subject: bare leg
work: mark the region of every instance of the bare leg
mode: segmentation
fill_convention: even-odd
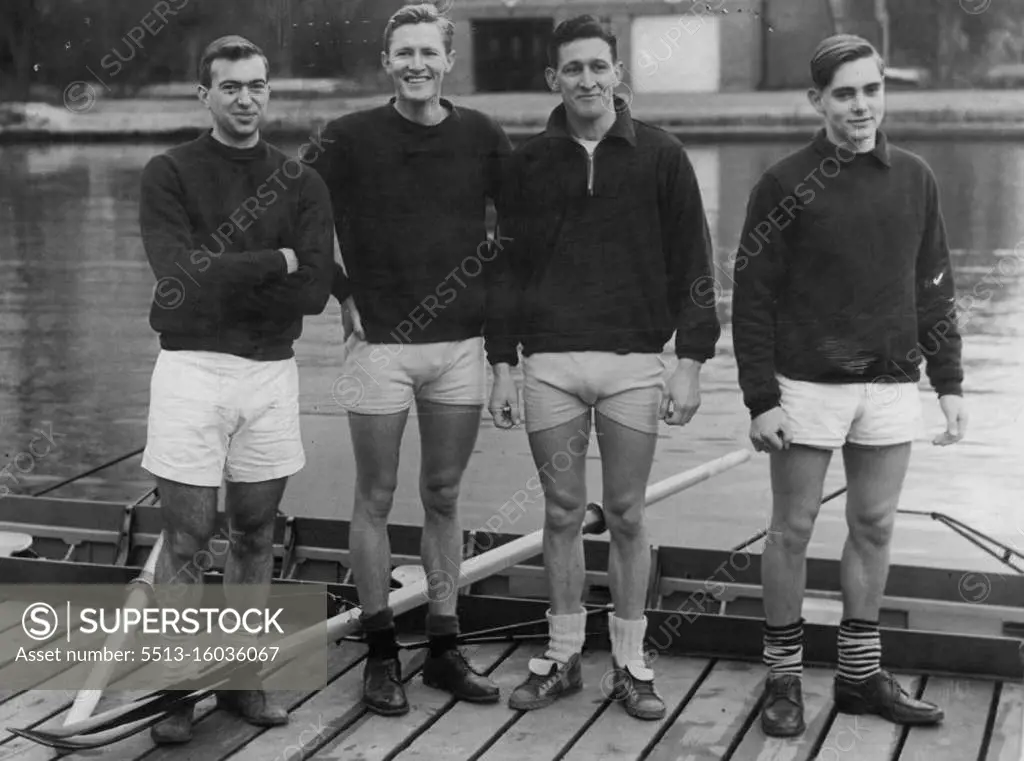
[[[421,547],[422,558],[429,585],[428,614],[455,616],[457,604],[457,581],[461,567],[462,537],[457,506],[461,481],[476,442],[480,425],[481,406],[438,405],[428,401],[418,401],[422,456],[420,480],[420,494],[425,513]]]
[[[849,532],[841,560],[841,582],[844,604],[844,618],[877,621],[888,575],[891,543],[898,504],[911,453],[911,443],[887,447],[871,448],[851,446],[844,447],[844,460],[848,482],[847,517]]]
[[[626,427],[598,413],[596,419],[603,474],[603,508],[611,539],[609,562],[609,581],[616,614],[619,618],[632,620],[643,618],[650,565],[649,541],[644,521],[645,493],[656,447],[657,436]]]
[[[585,571],[581,529],[587,501],[585,475],[585,465],[590,433],[590,412],[560,426],[529,434],[530,447],[545,497],[545,522],[543,540],[544,559],[549,590],[550,609],[553,615],[577,614],[581,608]]]
[[[766,622],[771,626],[780,626],[793,623],[801,617],[806,581],[806,554],[820,506],[824,481],[832,455],[832,451],[794,445],[787,450],[771,453],[771,475],[773,494],[773,510],[769,537],[761,558]]]
[[[864,447],[848,444],[844,451],[848,487],[847,518],[849,533],[841,561],[841,579],[844,603],[844,616],[838,635],[839,664],[834,690],[835,705],[839,712],[876,714],[896,724],[915,725],[931,725],[942,722],[944,711],[932,702],[913,698],[894,677],[881,668],[882,650],[878,618],[888,574],[891,542],[898,503],[911,452],[910,442],[886,447]]]
[[[273,566],[272,544],[275,518],[287,481],[286,477],[270,481],[250,483],[227,482],[226,509],[230,527],[230,543],[224,578],[226,603],[241,613],[248,608],[263,609],[269,597]],[[269,704],[257,677],[248,674],[239,677],[233,689],[218,692],[218,704],[231,710],[256,726],[273,726],[287,723],[287,712],[281,707]],[[225,645],[242,648],[258,645],[257,637],[241,632],[226,636]]]
[[[350,532],[350,543],[353,570],[361,608],[367,617],[386,609],[390,592],[391,554],[387,525],[397,483],[400,447],[408,416],[408,411],[390,415],[370,415],[349,413],[349,420],[356,465],[355,499]]]
[[[209,557],[209,545],[214,530],[217,507],[217,488],[188,485],[157,477],[164,534],[164,543],[158,556],[154,573],[154,583],[157,605],[168,608],[197,607],[202,595],[203,574],[207,570],[205,558]],[[175,744],[187,742],[192,738],[192,705],[169,713],[169,717],[152,727],[151,736],[157,744]],[[195,676],[190,663],[170,660],[166,662],[163,677],[171,684]],[[187,647],[188,641],[166,632],[160,639],[160,645],[166,647]]]

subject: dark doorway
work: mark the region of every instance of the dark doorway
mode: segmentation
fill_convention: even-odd
[[[547,45],[553,31],[553,18],[519,18],[498,20],[481,20],[472,22],[475,90],[479,92],[542,91],[547,89],[544,78]]]

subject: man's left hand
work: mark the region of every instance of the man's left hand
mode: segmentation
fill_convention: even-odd
[[[933,439],[933,445],[947,446],[958,442],[965,436],[968,419],[966,407],[962,396],[948,394],[939,398],[940,406],[945,416],[947,425],[945,430]]]
[[[699,375],[702,363],[690,359],[684,358],[679,360],[679,365],[667,383],[667,388],[662,400],[660,412],[660,417],[669,425],[685,426],[694,416],[701,404]]]

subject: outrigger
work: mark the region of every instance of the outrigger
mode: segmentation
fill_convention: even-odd
[[[76,696],[50,687],[62,664],[50,665],[30,691],[8,690],[0,707],[12,736],[0,739],[0,756],[34,758],[39,745],[70,752],[115,744],[118,758],[137,758],[153,751],[145,729],[182,701],[197,702],[197,732],[188,757],[222,759],[244,751],[246,761],[279,759],[584,758],[805,759],[839,757],[846,759],[970,759],[1016,761],[1024,757],[1024,658],[1024,581],[1020,553],[938,512],[930,514],[1012,569],[975,602],[964,601],[963,580],[971,571],[893,565],[883,605],[884,663],[912,690],[945,704],[948,717],[941,727],[904,729],[873,718],[835,714],[830,695],[837,620],[807,623],[805,687],[808,729],[804,736],[786,741],[763,737],[756,722],[762,679],[759,562],[746,549],[764,536],[764,531],[729,551],[654,546],[647,604],[648,638],[658,656],[657,674],[670,713],[662,722],[642,723],[625,716],[599,688],[609,660],[592,652],[609,647],[603,616],[589,615],[584,691],[549,712],[518,713],[507,708],[471,706],[412,682],[423,656],[422,623],[428,583],[419,565],[419,527],[399,525],[390,528],[394,565],[392,602],[403,639],[402,658],[413,710],[399,719],[369,715],[359,703],[360,663],[365,649],[356,637],[359,611],[349,563],[348,521],[279,516],[275,533],[275,584],[318,585],[334,601],[325,636],[331,644],[323,690],[287,693],[292,723],[267,731],[232,720],[203,701],[238,667],[221,665],[174,689],[121,696],[115,667],[98,664]],[[57,499],[47,495],[70,479],[35,496],[0,499],[0,576],[7,585],[125,584],[129,590],[126,608],[143,604],[162,533],[156,489],[127,504]],[[493,675],[506,695],[546,637],[541,531],[521,535],[469,530],[465,533],[459,611],[474,666]],[[591,504],[586,518],[587,609],[592,614],[607,611],[607,545],[600,505]],[[649,486],[646,497],[649,506],[748,461],[750,451],[737,451]],[[808,559],[807,594],[811,605],[827,608],[839,599],[839,568],[836,560]],[[324,638],[323,624],[279,641],[284,657],[262,670],[269,690],[280,672],[314,637]],[[27,600],[0,601],[0,630],[16,631]],[[11,648],[0,647],[0,674],[11,666]],[[113,704],[92,715],[105,691]],[[219,567],[206,571],[207,583],[219,583]],[[226,544],[209,555],[224,558]],[[31,643],[43,651],[53,640]]]

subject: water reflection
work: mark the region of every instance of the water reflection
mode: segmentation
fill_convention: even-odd
[[[154,280],[141,247],[137,221],[138,177],[146,160],[166,147],[156,144],[0,148],[5,180],[0,187],[0,275],[3,283],[0,325],[0,468],[26,451],[39,429],[51,424],[57,445],[26,472],[14,471],[20,482],[4,481],[13,490],[29,491],[107,461],[143,445],[149,376],[159,345],[146,320]],[[1012,421],[1020,416],[1019,376],[1024,375],[1020,338],[1024,306],[1024,264],[1011,251],[1024,236],[1024,221],[1018,213],[1024,192],[1024,144],[965,142],[907,144],[932,165],[939,183],[960,293],[975,296],[965,331],[969,391],[980,399],[972,430],[985,445],[1004,448],[999,456],[1021,454]],[[728,258],[737,246],[750,187],[767,167],[798,143],[695,145],[689,150],[700,181],[717,250],[720,277],[728,287]],[[331,368],[339,340],[335,319],[326,315],[308,321],[298,352],[304,367]],[[732,394],[729,404],[739,405],[728,332],[720,345],[720,357],[707,369],[707,387]],[[103,472],[109,483],[140,476],[134,467]],[[322,396],[303,386],[303,409],[313,410]],[[119,487],[118,498],[146,490],[145,480]],[[727,300],[721,305],[723,320],[728,320]],[[282,145],[289,154],[299,146]]]

